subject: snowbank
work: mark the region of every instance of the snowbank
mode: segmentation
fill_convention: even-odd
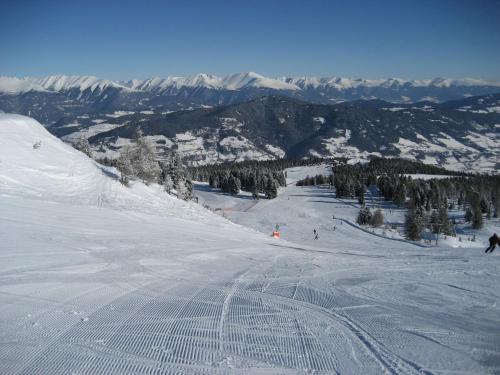
[[[181,201],[163,192],[160,185],[147,186],[138,182],[132,183],[130,187],[123,186],[118,179],[118,173],[115,169],[102,166],[49,133],[42,125],[35,120],[25,116],[9,114],[0,114],[0,195],[44,200],[54,202],[132,210],[165,215],[174,214],[178,217],[190,219],[194,218],[209,221],[215,216],[193,203]]]

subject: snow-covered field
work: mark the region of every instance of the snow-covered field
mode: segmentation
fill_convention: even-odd
[[[158,187],[134,183],[129,189],[118,184],[111,169],[104,169],[50,135],[39,124],[24,117],[0,114],[0,374],[115,374],[132,373],[207,374],[254,373],[279,374],[313,373],[330,374],[483,374],[500,372],[500,252],[487,256],[478,248],[424,248],[365,232],[347,223],[358,209],[331,197],[331,192],[319,187],[296,187],[293,183],[282,189],[277,199],[241,204],[248,196],[229,197],[200,186],[205,204],[230,205],[227,217],[250,228],[237,225],[195,204],[182,202],[163,194]],[[321,166],[310,170],[301,167],[288,172],[289,182],[317,173]],[[276,222],[282,226],[282,240],[268,237]],[[320,238],[312,241],[312,229],[317,228]],[[332,216],[346,219],[335,224]]]

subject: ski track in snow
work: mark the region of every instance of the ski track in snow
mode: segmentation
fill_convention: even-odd
[[[155,188],[136,184],[126,189],[109,178],[82,154],[58,144],[48,133],[38,132],[35,139],[43,138],[40,150],[32,151],[33,140],[18,144],[22,158],[5,153],[7,135],[1,134],[0,156],[0,374],[298,374],[440,374],[457,373],[476,374],[500,372],[499,310],[500,254],[498,250],[488,257],[476,248],[424,248],[367,233],[354,226],[339,223],[333,232],[332,215],[350,221],[357,212],[355,205],[333,199],[325,189],[291,186],[281,189],[278,199],[254,202],[244,197],[214,195],[218,207],[229,205],[228,218],[249,228],[230,222],[197,206],[166,197]],[[16,162],[26,167],[31,158],[43,157],[56,167],[17,171]],[[321,167],[290,169],[289,182],[321,171]],[[68,154],[74,173],[67,174],[57,163],[60,157],[59,147]],[[268,236],[276,223],[280,224],[283,238],[279,241]],[[208,203],[213,192],[206,189],[200,193]],[[321,238],[314,242],[311,229],[316,228]],[[37,181],[36,190],[27,183]],[[477,237],[486,239],[486,231]],[[77,171],[84,171],[80,180]]]
[[[313,371],[317,373],[381,373],[398,374],[439,373],[453,366],[478,374],[485,369],[468,351],[469,346],[498,349],[494,315],[499,311],[488,308],[499,297],[494,290],[473,291],[482,284],[472,278],[473,286],[452,276],[463,271],[457,263],[466,260],[466,254],[453,255],[449,252],[428,254],[420,252],[433,250],[408,247],[401,253],[392,241],[389,250],[397,252],[391,262],[387,250],[375,249],[373,254],[364,254],[351,248],[324,249],[251,236],[236,229],[218,238],[208,231],[200,237],[215,241],[204,248],[175,247],[177,228],[164,230],[169,221],[161,221],[150,229],[152,248],[140,248],[132,233],[117,246],[132,242],[129,248],[112,250],[113,238],[91,226],[86,233],[95,233],[92,246],[62,262],[65,236],[44,238],[43,228],[30,227],[25,233],[34,233],[32,240],[20,247],[31,253],[35,244],[54,244],[54,254],[45,256],[53,261],[42,267],[32,266],[1,273],[0,299],[2,303],[0,373],[35,374],[42,368],[48,373],[219,373],[245,372],[296,373]],[[59,219],[69,207],[54,205],[47,226],[72,235]],[[21,223],[18,207],[6,205],[10,229]],[[163,264],[163,249],[157,244],[163,233],[172,240],[167,263]],[[471,318],[459,311],[476,304],[483,307]],[[93,270],[89,266],[104,259],[109,266]],[[2,254],[4,259],[21,261],[21,254]],[[445,256],[446,268],[431,265]],[[435,282],[444,270],[446,285]],[[66,273],[64,268],[81,265],[74,273]],[[96,226],[110,227],[103,217]],[[490,274],[498,281],[495,275],[496,266],[490,264]],[[411,293],[412,289],[424,288],[424,293]],[[357,231],[351,227],[345,227],[351,236]],[[122,218],[120,225],[128,228],[127,219]],[[138,231],[149,228],[144,224]],[[436,304],[441,297],[445,303]]]

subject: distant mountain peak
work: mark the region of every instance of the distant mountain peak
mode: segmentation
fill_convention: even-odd
[[[32,78],[0,77],[0,93],[9,94],[17,94],[32,91],[49,91],[58,92],[76,89],[83,91],[88,90],[103,90],[109,87],[124,91],[132,90],[157,92],[162,92],[187,88],[203,88],[217,90],[237,91],[247,89],[263,89],[291,91],[298,91],[316,89],[325,89],[341,91],[363,88],[369,89],[378,87],[387,88],[396,87],[431,88],[474,87],[500,87],[500,81],[490,81],[470,78],[456,79],[439,78],[420,80],[405,80],[400,78],[374,79],[331,77],[291,77],[269,78],[255,72],[249,72],[237,73],[221,77],[212,74],[202,73],[185,77],[174,76],[165,78],[155,77],[142,80],[135,79],[127,81],[114,81],[86,75],[54,75],[41,78]]]

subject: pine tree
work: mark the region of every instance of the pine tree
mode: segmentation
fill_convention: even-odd
[[[171,194],[172,190],[173,190],[174,186],[171,176],[167,174],[167,175],[164,176],[163,181],[164,190],[168,193]]]
[[[219,186],[218,176],[214,175],[210,175],[209,180],[209,186],[213,188],[218,188]]]
[[[440,232],[446,235],[451,235],[452,231],[448,215],[448,211],[446,203],[445,203],[439,208],[438,215],[438,221],[440,225]]]
[[[239,178],[232,175],[231,175],[228,182],[229,184],[229,193],[234,194],[239,194],[239,193],[241,189],[241,182]]]
[[[158,161],[156,159],[156,151],[155,147],[148,139],[144,137],[142,131],[138,129],[134,137],[134,141],[135,143],[132,148],[132,163],[135,172],[135,176],[140,179],[146,184],[148,184],[158,179],[161,172]]]
[[[477,229],[481,229],[483,226],[483,221],[482,212],[480,208],[480,207],[473,206],[472,211],[472,228]]]
[[[357,221],[357,223],[361,225],[365,225],[369,224],[372,218],[372,214],[369,208],[365,206],[362,206],[358,214]]]
[[[184,200],[188,200],[192,199],[193,196],[192,185],[191,181],[187,180],[180,180],[182,181],[178,181],[178,184],[176,189],[177,195],[177,197]]]
[[[433,210],[430,216],[430,223],[433,234],[440,233],[440,224],[439,215],[437,211],[435,210]]]
[[[469,201],[470,201],[472,216],[471,220],[472,222],[472,228],[477,229],[479,229],[483,227],[483,223],[482,210],[481,203],[482,199],[478,193],[474,191],[470,195]]]
[[[134,177],[135,173],[134,168],[132,164],[132,150],[131,146],[127,145],[121,150],[119,158],[117,160],[117,169],[120,171],[121,175],[120,181],[125,185],[128,185],[130,178]]]
[[[92,154],[88,140],[82,134],[78,139],[73,145],[74,148],[82,152],[88,156],[88,157],[92,158]]]
[[[187,178],[184,166],[179,156],[175,151],[167,159],[167,160],[161,163],[162,177],[164,188],[168,193],[173,193],[175,189],[176,196],[181,199],[188,200],[193,199],[193,191],[192,182]],[[218,185],[218,176],[210,176],[210,186]]]
[[[394,192],[394,195],[393,200],[396,205],[401,207],[402,206],[405,204],[406,198],[406,190],[404,184],[400,183],[401,184],[398,184]]]
[[[116,164],[121,173],[121,179],[122,183],[127,184],[131,178],[137,178],[141,180],[146,184],[161,180],[165,181],[165,172],[156,159],[156,148],[148,139],[143,136],[142,132],[139,128],[134,135],[134,144],[125,146],[122,150]],[[165,190],[171,190],[170,184],[168,181]]]
[[[467,207],[465,211],[465,217],[464,215],[465,222],[471,222],[473,217],[472,210],[471,211],[470,207]]]
[[[362,205],[366,204],[365,203],[365,185],[360,185],[356,190],[356,194],[358,198],[358,203]]]
[[[271,199],[273,199],[277,197],[278,193],[278,185],[276,181],[272,178],[268,178],[265,190],[266,198]]]
[[[405,231],[407,239],[415,241],[420,241],[422,233],[425,227],[425,217],[422,209],[418,207],[417,208],[413,208],[408,211],[405,218]]]

